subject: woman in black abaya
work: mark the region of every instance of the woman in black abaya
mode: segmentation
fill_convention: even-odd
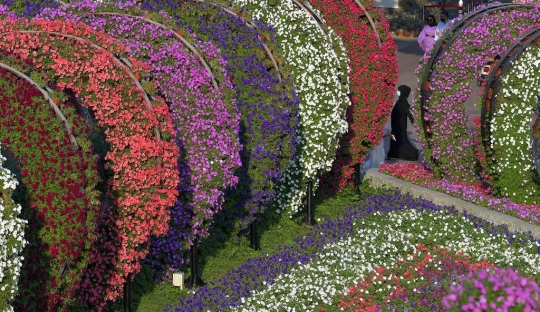
[[[387,154],[387,158],[393,158],[414,161],[418,160],[419,152],[410,142],[407,136],[407,118],[411,119],[411,123],[414,123],[414,119],[410,111],[410,106],[407,99],[412,89],[405,85],[398,86],[399,94],[399,98],[394,107],[391,114],[391,134],[395,136],[395,140],[390,140],[390,149]]]

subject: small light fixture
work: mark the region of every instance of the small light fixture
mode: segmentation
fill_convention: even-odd
[[[180,289],[183,289],[184,287],[184,273],[182,272],[175,272],[177,273],[173,273],[173,282],[172,280],[173,286],[180,287]]]

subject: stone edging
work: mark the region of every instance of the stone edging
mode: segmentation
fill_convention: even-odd
[[[407,193],[415,197],[420,197],[431,201],[437,204],[445,206],[453,206],[460,212],[466,211],[470,214],[481,218],[497,225],[506,225],[509,230],[519,232],[531,233],[536,239],[540,239],[540,227],[526,222],[511,216],[479,206],[445,194],[427,189],[402,180],[379,172],[377,168],[367,170],[363,178],[370,181],[370,185],[377,188],[390,187],[395,187],[401,190],[402,192]]]

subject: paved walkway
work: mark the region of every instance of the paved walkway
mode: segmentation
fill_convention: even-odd
[[[387,175],[378,172],[378,168],[373,168],[366,171],[364,178],[371,181],[372,185],[380,187],[390,186],[398,188],[404,192],[409,193],[414,196],[421,197],[442,205],[447,205],[454,206],[460,211],[466,210],[467,212],[494,223],[507,225],[509,229],[515,231],[530,232],[538,239],[540,239],[540,227],[532,225],[513,217],[478,206],[439,192],[429,190]],[[417,80],[414,72],[417,68],[423,52],[418,46],[416,38],[404,39],[394,39],[398,47],[399,77],[397,86],[404,84],[410,86],[416,93],[417,85]],[[471,83],[473,87],[473,94],[470,99],[466,102],[467,108],[471,116],[470,123],[472,127],[472,118],[476,115],[480,115],[480,110],[474,106],[477,96],[480,92],[480,89],[476,87],[476,82],[474,79]],[[414,131],[412,126],[409,121],[408,126],[408,132],[410,140],[417,148],[421,149],[418,139],[418,135]],[[386,152],[389,148],[389,138],[385,138],[384,142]],[[407,161],[394,160],[385,163],[405,162]],[[418,162],[423,162],[422,155]],[[390,129],[390,121],[388,120],[387,124]],[[412,100],[413,94],[408,98]],[[394,102],[398,99],[396,94]]]
[[[410,194],[416,197],[421,197],[443,206],[453,206],[460,212],[466,211],[471,214],[498,225],[506,225],[510,231],[525,232],[530,232],[535,238],[540,239],[540,227],[523,221],[517,218],[470,203],[445,194],[427,189],[388,175],[378,172],[378,169],[369,169],[365,174],[364,179],[369,180],[371,185],[375,187],[394,187],[400,189],[402,192]]]

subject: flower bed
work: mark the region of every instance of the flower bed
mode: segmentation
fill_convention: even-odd
[[[423,121],[418,116],[416,120],[421,120],[416,127],[424,146],[425,159],[430,162],[436,177],[443,177],[453,181],[472,182],[476,179],[476,172],[473,140],[470,133],[468,124],[469,116],[464,103],[472,93],[470,81],[479,76],[481,69],[489,57],[503,54],[520,33],[531,28],[540,19],[539,7],[507,10],[499,10],[483,16],[460,31],[458,38],[451,44],[446,53],[439,58],[435,66],[429,89],[429,96],[425,99],[427,104]],[[416,117],[420,114],[419,100],[420,92],[416,93],[411,105]],[[427,123],[431,136],[431,150],[426,145],[428,139],[419,127],[423,127],[423,123]],[[417,71],[417,77],[423,77],[427,62],[426,58]]]
[[[278,187],[277,202],[280,210],[299,211],[306,193],[306,182],[311,179],[317,187],[318,177],[321,173],[330,169],[334,160],[339,137],[347,131],[345,113],[350,101],[348,97],[349,87],[346,51],[341,40],[332,29],[326,29],[328,33],[323,32],[307,12],[295,6],[292,1],[270,2],[254,0],[234,0],[234,4],[247,8],[242,13],[273,27],[284,57],[282,66],[292,73],[300,102],[298,140],[296,161],[284,174],[281,182]]]
[[[18,183],[14,174],[4,166],[6,159],[1,153],[2,149],[0,144],[0,311],[13,311],[13,307],[10,304],[17,293],[19,278],[23,260],[21,256],[24,246],[28,243],[24,237],[24,230],[28,221],[19,218],[21,211],[21,206],[15,203],[11,197]]]
[[[459,198],[468,202],[476,204],[493,210],[507,214],[540,226],[540,205],[523,204],[517,203],[506,197],[498,198],[491,195],[491,189],[479,182],[475,184],[467,184],[450,181],[446,179],[436,179],[431,170],[422,164],[396,164],[382,164],[379,171],[415,184]]]
[[[491,136],[489,140],[491,147],[489,151],[485,151],[487,156],[486,170],[491,170],[493,178],[489,182],[494,187],[494,191],[497,195],[507,197],[517,202],[533,204],[540,204],[540,194],[539,183],[540,179],[535,162],[531,136],[531,117],[537,108],[537,96],[540,92],[539,86],[540,82],[540,70],[538,62],[540,55],[540,46],[531,43],[512,64],[504,76],[500,78],[499,92],[496,103],[490,105],[497,105],[494,114],[488,116]]]
[[[242,18],[235,14],[228,13],[219,7],[208,3],[185,2],[180,6],[160,0],[146,1],[143,6],[157,10],[163,7],[171,16],[175,16],[179,27],[195,33],[204,40],[210,40],[220,49],[227,61],[227,72],[231,77],[237,96],[237,103],[241,118],[240,140],[244,148],[241,153],[242,167],[236,172],[239,177],[239,184],[225,195],[225,210],[217,221],[222,228],[239,229],[238,224],[234,224],[237,218],[241,218],[240,229],[244,228],[262,213],[275,197],[274,187],[290,164],[296,151],[296,128],[298,121],[298,98],[293,90],[292,77],[283,77],[283,82],[278,81],[278,75],[282,74],[274,71],[268,72],[268,67],[273,68],[273,64],[264,50],[258,32],[262,33],[266,40],[275,42],[273,31],[263,25],[258,29],[253,29],[247,26]]]
[[[134,83],[127,69],[114,61],[112,52],[119,55],[126,53],[123,45],[83,25],[74,23],[18,20],[0,21],[0,32],[11,32],[1,38],[0,48],[8,50],[21,57],[32,60],[37,68],[41,68],[59,89],[70,89],[82,100],[82,104],[93,111],[99,127],[104,128],[110,150],[106,156],[112,191],[109,195],[110,202],[102,208],[101,228],[96,232],[98,240],[91,254],[84,281],[81,286],[81,301],[100,308],[118,296],[128,274],[139,272],[140,261],[147,253],[148,236],[164,234],[168,229],[168,208],[174,203],[178,193],[175,188],[178,182],[175,172],[178,149],[171,140],[173,133],[172,125],[166,104],[158,97],[154,97],[152,112],[148,107],[141,89]],[[109,50],[97,49],[90,41],[78,40],[60,35],[51,36],[46,33],[22,33],[17,31],[26,29],[55,32],[90,39]],[[133,71],[141,73],[147,70],[146,66],[131,59]]]
[[[347,110],[348,132],[341,138],[335,161],[330,172],[323,175],[321,182],[323,191],[331,194],[337,191],[341,192],[345,186],[351,183],[355,165],[363,163],[365,157],[371,149],[379,145],[383,134],[383,128],[391,112],[397,79],[397,70],[396,45],[389,31],[389,25],[382,12],[373,6],[372,1],[363,1],[363,5],[369,8],[369,13],[372,18],[377,21],[377,34],[373,29],[361,9],[354,0],[310,0],[311,4],[321,11],[326,22],[342,39],[348,54],[350,70],[349,77],[351,86],[352,104]],[[380,36],[382,45],[379,44],[377,36]]]
[[[43,9],[47,8],[51,8],[60,6],[59,1],[55,0],[6,0],[4,2],[15,15],[22,17],[31,18],[35,16],[40,13]]]
[[[88,260],[89,240],[96,225],[97,213],[99,206],[98,195],[95,188],[99,180],[96,164],[87,135],[88,131],[84,122],[67,103],[62,111],[71,127],[71,133],[75,135],[83,148],[79,149],[73,143],[63,122],[56,114],[41,92],[33,85],[5,69],[1,69],[2,106],[0,139],[4,144],[4,148],[11,153],[18,163],[18,174],[23,183],[24,195],[18,195],[19,203],[23,205],[23,218],[29,222],[25,235],[29,244],[22,254],[24,258],[18,297],[14,305],[17,310],[35,309],[45,306],[51,308],[57,305],[63,298],[68,302],[72,299],[80,281],[82,271]],[[3,52],[0,61],[24,72],[30,72],[33,66]],[[67,274],[63,275],[62,268],[68,263]],[[44,277],[37,282],[34,277],[37,275]],[[31,76],[39,75],[35,70]]]
[[[538,311],[540,308],[540,288],[537,283],[520,276],[511,269],[506,270],[504,269],[489,270],[484,269],[474,272],[470,272],[460,281],[461,285],[451,287],[450,293],[443,299],[443,306],[445,310],[450,312],[484,310],[492,309],[496,311],[514,310],[519,311]]]
[[[286,274],[279,275],[272,285],[261,288],[245,299],[245,303],[235,310],[250,311],[262,309],[270,306],[274,309],[314,310],[319,305],[334,305],[332,299],[335,295],[345,293],[349,287],[373,272],[376,267],[388,268],[401,258],[417,251],[417,244],[424,243],[431,245],[439,245],[443,248],[462,252],[470,257],[474,263],[483,259],[500,266],[508,266],[519,267],[524,274],[533,275],[538,280],[540,276],[537,266],[540,261],[537,245],[531,241],[509,247],[507,238],[502,235],[494,236],[476,228],[474,223],[462,216],[447,214],[447,210],[431,211],[404,210],[385,214],[377,212],[353,226],[355,231],[347,238],[334,244],[328,244],[318,256],[308,263],[298,266]],[[384,302],[384,298],[379,298],[379,305]]]
[[[380,309],[393,311],[397,310],[402,311],[414,310],[445,311],[441,302],[452,284],[459,282],[460,277],[480,268],[489,268],[493,265],[485,261],[474,263],[469,256],[441,248],[437,246],[429,247],[417,243],[414,253],[400,258],[394,263],[387,267],[375,267],[373,272],[354,285],[349,287],[345,295],[338,295],[333,300],[333,304],[346,311],[380,311]],[[326,307],[320,306],[320,310],[324,311]]]
[[[280,253],[251,259],[223,277],[197,290],[194,295],[182,299],[176,308],[169,307],[166,311],[187,311],[220,310],[235,306],[237,310],[258,311],[285,309],[312,310],[324,304],[331,305],[334,297],[339,294],[345,294],[348,288],[373,273],[374,268],[386,267],[402,258],[420,251],[418,243],[428,247],[462,252],[461,259],[477,263],[485,261],[501,267],[513,267],[526,276],[533,276],[537,282],[540,278],[540,268],[539,242],[528,235],[509,232],[503,225],[496,227],[481,219],[468,215],[461,215],[453,208],[443,208],[428,201],[396,193],[366,197],[364,203],[348,208],[342,217],[335,220],[327,220],[316,226],[304,237],[296,240],[296,245],[283,247]]]
[[[166,236],[153,239],[151,252],[147,259],[160,279],[174,271],[182,269],[184,262],[183,253],[191,246],[195,236],[205,237],[214,214],[222,209],[224,189],[236,186],[238,179],[233,173],[240,164],[239,154],[241,149],[238,139],[238,122],[239,116],[234,97],[234,91],[225,71],[226,63],[217,48],[210,43],[197,40],[198,50],[212,66],[215,75],[220,83],[218,91],[213,88],[211,76],[193,54],[175,37],[173,32],[151,23],[152,17],[167,24],[166,14],[149,14],[130,3],[116,4],[112,3],[102,4],[86,1],[77,3],[55,10],[45,10],[40,17],[56,18],[60,17],[84,22],[88,25],[113,37],[123,39],[130,54],[140,60],[147,60],[151,66],[150,74],[157,83],[159,89],[168,101],[176,132],[176,141],[182,152],[178,168],[181,184],[177,187],[181,195],[171,211],[170,229]],[[91,14],[101,12],[114,13],[110,15]],[[178,257],[168,257],[175,253]]]

